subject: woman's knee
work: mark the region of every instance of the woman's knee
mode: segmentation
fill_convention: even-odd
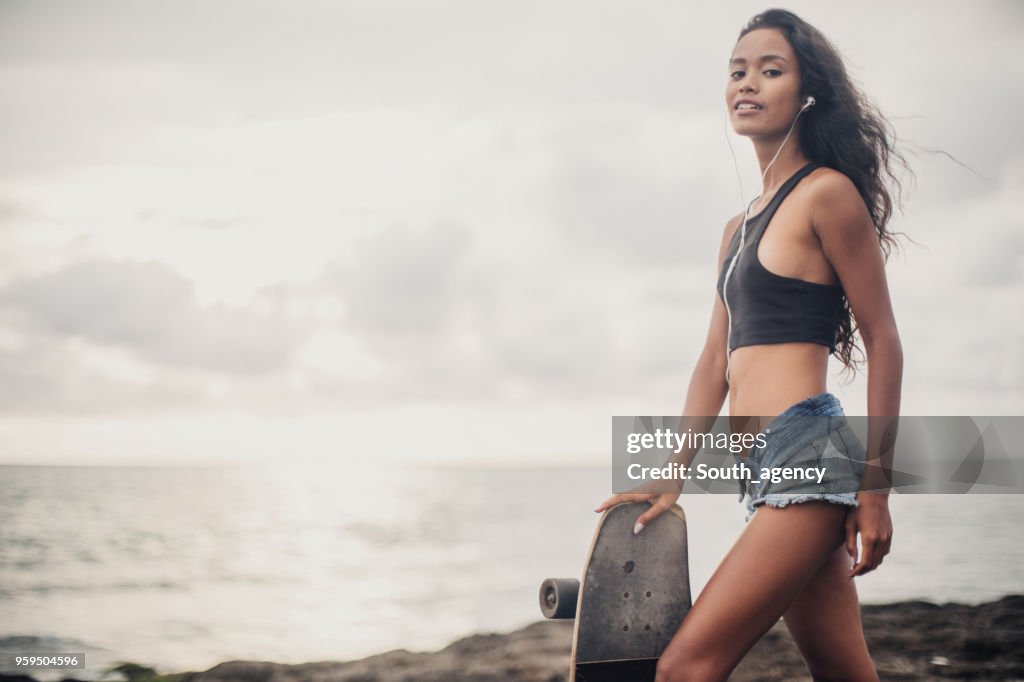
[[[724,661],[718,660],[711,656],[694,652],[690,655],[664,655],[659,659],[656,670],[655,682],[689,682],[693,681],[708,682],[727,679],[730,670]]]
[[[670,658],[663,656],[659,659],[656,669],[655,682],[682,682],[686,680],[696,679],[686,673],[685,667],[676,665]]]

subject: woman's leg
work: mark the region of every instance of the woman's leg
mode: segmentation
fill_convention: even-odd
[[[823,565],[844,542],[844,522],[848,508],[825,502],[807,502],[780,508],[760,507],[706,585],[662,655],[657,668],[657,682],[678,682],[684,680],[725,680],[744,655],[779,619]]]
[[[815,680],[865,680],[878,681],[878,677],[868,651],[861,622],[859,602],[854,581],[847,578],[852,562],[844,547],[839,547],[808,583],[792,603],[783,617]]]

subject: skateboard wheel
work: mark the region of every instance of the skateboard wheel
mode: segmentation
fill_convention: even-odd
[[[544,616],[549,619],[570,619],[575,618],[580,584],[580,580],[572,579],[546,579],[541,585],[539,595],[540,608]]]

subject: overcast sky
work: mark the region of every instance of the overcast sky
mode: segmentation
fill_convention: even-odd
[[[146,463],[307,458],[342,463],[385,457],[608,463],[612,414],[679,414],[712,307],[720,230],[743,206],[729,145],[735,150],[748,202],[760,187],[750,141],[725,130],[726,65],[738,32],[764,3],[459,1],[97,2],[0,1],[0,463]],[[917,176],[891,226],[916,240],[889,261],[889,278],[905,355],[904,414],[1021,414],[1024,407],[1024,321],[1019,313],[1024,285],[1024,148],[1018,128],[1024,100],[1024,3],[791,2],[784,5],[820,28],[845,54],[851,74],[894,124]],[[829,382],[851,415],[866,413],[865,376],[844,386],[835,363]]]

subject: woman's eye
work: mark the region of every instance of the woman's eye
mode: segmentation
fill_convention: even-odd
[[[765,74],[773,74],[782,75],[781,70],[775,69],[769,69],[763,72]],[[745,72],[741,71],[735,71],[730,74],[730,78],[735,78],[743,76]]]

